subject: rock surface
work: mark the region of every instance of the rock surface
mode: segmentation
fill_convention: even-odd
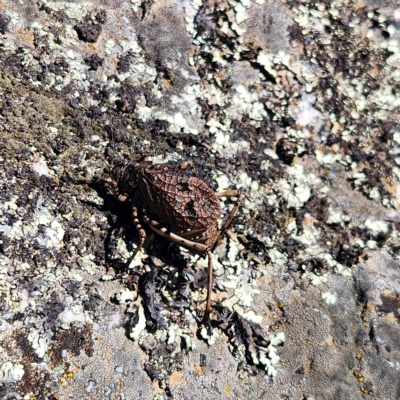
[[[400,268],[400,97],[400,9],[395,1],[226,0],[158,1],[142,0],[45,1],[0,1],[0,397],[6,399],[196,399],[400,399]],[[107,175],[118,160],[149,155],[154,162],[193,161],[198,175],[217,191],[243,187],[247,196],[230,229],[214,255],[213,311],[209,325],[201,324],[205,295],[206,261],[155,236],[127,267],[126,262],[138,242],[128,203],[120,203],[104,185],[80,185],[77,181]],[[221,199],[225,216],[233,201]]]

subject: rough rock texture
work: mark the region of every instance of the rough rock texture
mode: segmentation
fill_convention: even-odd
[[[6,399],[194,399],[400,399],[400,218],[400,32],[400,9],[395,1],[226,0],[190,1],[4,1],[0,2],[0,397]],[[248,194],[226,237],[214,253],[213,310],[209,324],[200,323],[205,307],[206,261],[154,235],[129,266],[127,262],[138,241],[128,202],[120,203],[104,185],[81,185],[80,181],[106,175],[119,160],[145,156],[175,165],[181,160],[192,160],[199,176],[218,192],[239,186]],[[234,203],[228,199],[221,199],[225,217]]]

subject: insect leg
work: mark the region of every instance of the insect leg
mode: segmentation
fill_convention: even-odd
[[[146,239],[146,233],[142,226],[141,225],[138,216],[138,211],[136,207],[132,205],[132,216],[133,222],[137,230],[139,237],[139,242],[136,248],[131,256],[128,261],[127,265],[129,265],[143,246],[144,243]]]
[[[188,231],[179,232],[178,234],[181,238],[196,242],[197,243],[201,243],[203,244],[207,242],[207,236],[203,234],[207,233],[207,228],[201,228],[199,229],[192,229]]]
[[[204,255],[208,251],[208,246],[185,239],[178,235],[173,233],[169,230],[157,222],[148,218],[144,220],[152,230],[162,236],[174,243],[178,245],[186,248],[198,254]]]
[[[146,216],[145,221],[149,226],[153,230],[157,233],[166,238],[172,242],[202,255],[207,254],[208,260],[208,277],[207,290],[206,309],[203,320],[205,322],[208,320],[210,311],[211,303],[212,283],[213,275],[213,271],[212,256],[211,252],[206,245],[190,241],[179,236],[169,231],[164,227],[161,226],[157,221],[151,220]]]
[[[243,199],[243,194],[241,190],[230,190],[228,191],[227,191],[215,193],[217,197],[238,197],[234,206],[230,214],[227,219],[224,223],[219,233],[217,238],[210,249],[213,251],[220,241],[231,223],[233,218],[237,212],[240,205]]]
[[[213,278],[213,273],[212,256],[211,251],[207,250],[208,264],[208,276],[207,291],[206,308],[203,320],[203,322],[207,322],[209,318],[210,309],[211,305],[212,282]]]
[[[239,190],[225,190],[227,191],[217,192],[215,194],[218,198],[223,197],[236,197],[240,195],[241,193],[241,191]]]
[[[126,201],[127,198],[128,197],[120,193],[117,181],[110,179],[106,179],[102,178],[105,182],[109,184],[112,192],[114,196],[118,198],[118,200],[122,202]]]
[[[127,196],[124,195],[119,192],[118,182],[117,181],[110,178],[106,178],[102,177],[96,180],[85,180],[77,182],[75,183],[80,184],[86,184],[90,185],[97,184],[107,184],[109,185],[114,196],[118,198],[118,200],[122,202],[126,200]]]
[[[184,170],[188,168],[188,167],[190,168],[193,175],[196,175],[196,169],[192,161],[185,161],[181,163],[179,167],[182,170]]]

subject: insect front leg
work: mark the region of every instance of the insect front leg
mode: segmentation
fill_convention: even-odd
[[[243,194],[241,190],[240,189],[238,190],[231,190],[220,192],[215,193],[217,197],[237,197],[237,199],[234,206],[227,219],[224,223],[216,239],[211,248],[212,252],[219,243],[229,227],[231,223],[233,218],[237,212],[239,207],[243,200]]]
[[[127,263],[128,267],[142,247],[145,242],[146,238],[146,233],[144,229],[140,223],[138,216],[138,211],[137,207],[133,206],[132,207],[132,219],[139,236],[139,242],[136,248],[131,256],[128,261]]]
[[[113,194],[118,200],[122,202],[126,201],[127,197],[127,196],[120,193],[118,183],[115,179],[100,177],[102,178],[100,178],[96,180],[86,180],[76,183],[82,184],[86,184],[90,185],[95,184],[105,184],[109,185],[111,190]]]

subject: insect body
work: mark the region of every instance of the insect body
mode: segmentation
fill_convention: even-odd
[[[108,183],[114,194],[121,201],[132,200],[132,217],[139,235],[139,243],[131,259],[136,255],[143,245],[146,238],[146,233],[140,223],[139,215],[142,215],[144,221],[151,229],[174,243],[202,256],[208,256],[208,281],[205,319],[207,319],[210,311],[212,282],[212,260],[211,253],[222,237],[238,209],[242,197],[240,192],[236,190],[214,193],[210,187],[202,180],[194,176],[195,172],[193,164],[189,162],[183,162],[179,168],[174,168],[166,164],[154,164],[145,157],[138,161],[121,164],[113,169],[110,179],[102,178],[96,183]],[[222,213],[218,197],[238,197],[235,205],[228,218],[219,232],[217,222]],[[187,172],[187,167],[191,168],[192,174]]]

